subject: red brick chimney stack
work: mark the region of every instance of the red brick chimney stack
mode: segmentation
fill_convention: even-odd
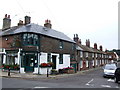
[[[94,43],[94,49],[97,49],[97,43]]]
[[[79,38],[78,35],[79,34],[74,34],[74,36],[73,40],[78,43]]]
[[[90,40],[88,38],[88,47],[90,47]]]

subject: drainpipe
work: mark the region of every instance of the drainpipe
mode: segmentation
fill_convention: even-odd
[[[40,52],[38,52],[38,74],[40,74],[39,70],[40,68],[39,69],[40,57]]]
[[[20,67],[21,69],[21,65],[20,54],[20,49],[19,47],[18,55],[18,59]],[[20,69],[19,72],[20,74]]]
[[[3,59],[3,64],[7,63],[6,62],[6,53],[4,48],[3,50],[3,54],[4,52]]]
[[[21,58],[20,54],[22,49],[19,48],[18,55],[19,66],[21,69]],[[20,74],[20,69],[19,72]]]

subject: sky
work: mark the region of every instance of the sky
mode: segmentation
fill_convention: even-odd
[[[52,29],[62,32],[68,36],[72,39],[73,39],[74,34],[78,34],[78,35],[81,40],[83,45],[85,45],[86,39],[90,39],[90,46],[93,47],[96,42],[98,46],[98,49],[101,44],[103,46],[103,50],[107,50],[106,49],[110,50],[114,49],[118,49],[118,3],[120,0],[1,0],[0,11],[0,28],[2,28],[4,15],[7,14],[11,16],[11,26],[16,26],[19,21],[20,20],[24,20],[24,16],[26,15],[31,16],[31,23],[35,23],[43,26],[45,22],[46,18],[47,19],[51,20],[52,25]]]

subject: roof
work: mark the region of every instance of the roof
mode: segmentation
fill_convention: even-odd
[[[32,24],[28,24],[23,26],[19,26],[11,27],[10,29],[2,30],[4,31],[0,32],[0,36],[8,35],[12,35],[25,32],[30,32],[38,34],[40,34],[48,36],[59,39],[74,43],[75,43],[73,40],[63,33],[52,29],[47,28],[43,26],[37,24],[31,23]]]
[[[84,45],[78,44],[79,47],[83,49],[83,51],[92,52],[94,52],[92,49]]]
[[[85,45],[78,44],[79,47],[82,48],[82,51],[95,53],[98,53],[107,54],[103,51],[101,51],[97,49],[90,47],[89,47]],[[77,48],[78,48],[78,47],[77,46]]]
[[[84,50],[80,47],[81,46],[76,45],[76,49],[82,51]]]

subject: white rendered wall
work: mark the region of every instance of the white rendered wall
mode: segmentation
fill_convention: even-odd
[[[25,73],[24,70],[24,68],[20,68],[20,73]]]
[[[47,53],[41,52],[40,59],[40,63],[47,63]]]
[[[83,61],[80,61],[80,68],[83,68]]]
[[[34,72],[32,73],[38,74],[38,67],[34,67]]]
[[[57,62],[57,70],[60,69],[62,69],[66,67],[70,67],[70,55],[68,54],[63,54],[63,64],[59,64],[59,59]]]

